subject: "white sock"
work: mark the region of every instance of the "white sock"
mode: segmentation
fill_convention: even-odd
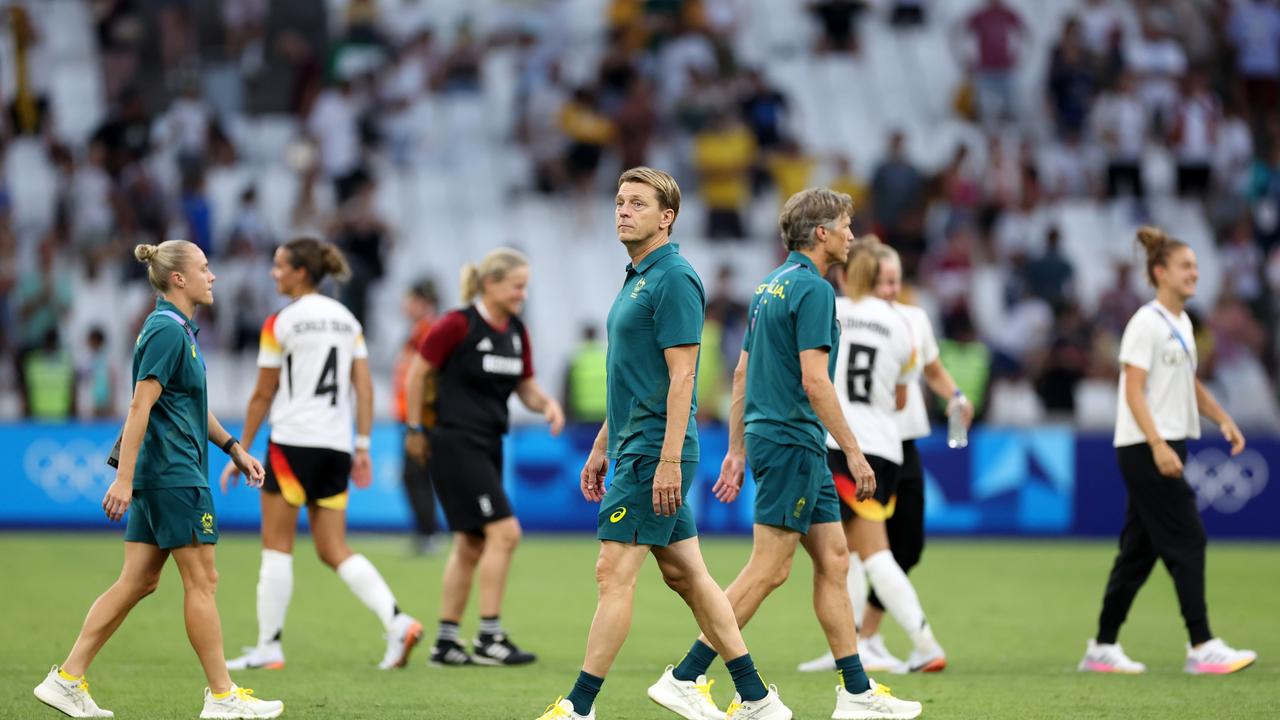
[[[264,646],[279,639],[282,632],[293,589],[292,554],[269,549],[263,549],[259,581],[257,588],[257,612],[259,624],[258,646]]]
[[[849,558],[849,569],[847,579],[847,586],[853,609],[853,614],[856,628],[860,629],[862,627],[868,594],[866,574],[866,569],[856,552],[851,552]]]
[[[874,554],[864,562],[869,580],[885,607],[912,640],[917,650],[927,653],[935,652],[937,645],[926,619],[915,589],[888,549]]]
[[[396,612],[396,602],[394,596],[382,577],[370,561],[362,555],[354,554],[339,565],[336,570],[340,578],[348,585],[351,590],[379,619],[383,624],[385,629],[389,631]]]

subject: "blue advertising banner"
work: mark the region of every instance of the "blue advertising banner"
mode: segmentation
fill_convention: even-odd
[[[1126,496],[1109,437],[1077,434],[1069,428],[1042,427],[1033,430],[977,429],[967,450],[948,449],[941,433],[919,442],[926,473],[927,528],[934,535],[1116,536],[1122,523]],[[108,527],[99,503],[114,474],[104,461],[119,428],[114,424],[0,424],[0,453],[11,460],[5,483],[7,503],[0,504],[0,528],[43,527]],[[508,493],[525,529],[535,532],[593,532],[598,507],[582,499],[578,477],[596,431],[594,427],[572,426],[553,438],[542,428],[517,429],[507,440],[505,477]],[[1231,458],[1221,440],[1191,443],[1185,475],[1196,491],[1208,533],[1218,537],[1280,538],[1280,490],[1268,481],[1271,466],[1280,467],[1280,437],[1251,435],[1245,453]],[[402,488],[399,426],[379,423],[373,433],[374,482],[370,488],[352,491],[348,511],[352,528],[403,531],[412,524]],[[708,424],[701,429],[702,462],[689,500],[702,533],[749,533],[755,484],[749,474],[741,498],[726,506],[711,494],[727,444],[726,428]],[[223,495],[215,486],[226,458],[211,447],[211,480],[222,529],[256,529],[259,515],[257,491],[238,486]],[[262,458],[262,441],[252,450]]]

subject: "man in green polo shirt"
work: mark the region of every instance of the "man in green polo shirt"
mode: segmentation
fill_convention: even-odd
[[[725,591],[740,622],[745,625],[771,592],[786,581],[797,546],[803,545],[814,564],[814,607],[841,675],[833,718],[914,718],[922,711],[919,703],[898,700],[868,678],[858,657],[851,601],[846,584],[849,559],[836,490],[825,456],[828,431],[844,452],[861,500],[873,495],[876,480],[843,414],[832,381],[840,332],[835,313],[835,292],[824,278],[829,267],[846,262],[853,236],[850,230],[852,203],[848,195],[825,188],[809,188],[789,198],[780,215],[779,228],[789,256],[757,286],[735,375],[730,420],[730,447],[714,490],[720,501],[729,502],[737,498],[743,481],[744,459],[750,462],[757,487],[752,553],[746,567]],[[704,672],[709,662],[704,635],[680,664],[691,672]]]
[[[691,510],[685,502],[699,460],[695,389],[705,298],[700,279],[669,238],[679,209],[680,191],[673,178],[664,172],[638,166],[621,174],[615,208],[617,234],[632,259],[608,317],[606,418],[581,475],[581,490],[589,501],[601,503],[598,520],[601,545],[597,566],[598,600],[582,669],[570,693],[547,708],[540,720],[594,718],[594,701],[629,631],[635,582],[647,556],[653,554],[668,584],[689,604],[701,629],[724,658],[738,693],[735,703],[751,718],[787,720],[792,717],[774,689],[766,688],[744,644],[729,602],[704,565]],[[713,703],[705,671],[692,675],[671,666],[648,691],[649,699],[687,718],[723,718],[726,714]],[[606,493],[604,484],[609,459],[615,460],[614,477]]]

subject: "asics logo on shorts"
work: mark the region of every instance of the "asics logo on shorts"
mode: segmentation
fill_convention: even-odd
[[[493,515],[493,507],[491,497],[487,494],[481,495],[477,498],[482,515],[487,517]]]
[[[610,523],[616,523],[620,521],[626,516],[627,510],[625,507],[620,507],[610,515]]]

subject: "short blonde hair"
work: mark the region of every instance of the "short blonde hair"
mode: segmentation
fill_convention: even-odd
[[[165,293],[169,291],[170,276],[175,272],[183,272],[185,266],[199,247],[187,240],[175,240],[162,241],[159,245],[151,244],[139,244],[135,246],[134,253],[136,259],[147,265],[149,282],[158,292]]]
[[[483,290],[483,280],[490,279],[501,281],[511,271],[529,265],[528,258],[517,250],[503,247],[495,249],[484,256],[479,265],[468,263],[463,266],[461,272],[461,298],[463,303],[470,303]]]
[[[816,243],[816,228],[822,226],[829,229],[843,215],[853,216],[853,204],[850,195],[822,187],[804,189],[790,197],[785,204],[779,216],[779,231],[785,248],[790,251],[806,250]]]
[[[681,200],[681,191],[675,179],[669,174],[663,171],[644,166],[637,166],[625,171],[619,176],[618,183],[619,190],[624,183],[633,182],[647,185],[655,190],[660,209],[673,211],[674,215],[678,217]],[[672,235],[675,219],[667,228],[668,236]]]

